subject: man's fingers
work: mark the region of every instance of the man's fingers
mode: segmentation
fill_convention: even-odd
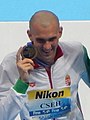
[[[20,47],[16,55],[16,62],[18,62],[19,61],[21,57],[21,53],[23,49],[23,47]]]
[[[28,63],[34,66],[35,65],[33,61],[30,59],[26,58],[22,60],[22,64],[28,64]]]

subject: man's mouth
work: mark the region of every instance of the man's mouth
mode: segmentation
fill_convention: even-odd
[[[42,50],[43,54],[47,56],[51,54],[52,52],[52,50],[47,51],[43,50],[43,52]]]

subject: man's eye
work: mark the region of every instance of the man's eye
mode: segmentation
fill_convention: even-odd
[[[43,39],[39,39],[41,38],[35,40],[39,43],[44,43],[46,41]]]
[[[40,38],[36,38],[36,40],[38,43],[42,43],[42,44],[46,42],[47,41],[52,42],[56,39],[58,38],[56,36],[51,38],[46,39]]]
[[[51,42],[55,40],[57,38],[55,37],[51,38],[48,40]]]
[[[48,40],[51,42],[55,40],[52,38]]]

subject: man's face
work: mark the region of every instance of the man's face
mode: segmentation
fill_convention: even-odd
[[[57,48],[58,44],[58,41],[61,35],[61,33],[59,29],[60,28],[56,29],[54,25],[44,28],[37,25],[37,27],[36,25],[32,33],[31,34],[31,39],[33,42],[33,43],[37,50],[38,54],[38,58],[47,63],[51,63],[49,64],[53,63]]]

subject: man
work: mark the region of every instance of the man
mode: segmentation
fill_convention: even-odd
[[[6,120],[13,120],[19,112],[22,120],[83,120],[83,117],[79,101],[78,92],[78,84],[81,78],[83,79],[88,86],[90,86],[90,81],[89,77],[90,71],[90,67],[89,63],[90,63],[87,53],[86,48],[81,44],[77,42],[60,42],[59,44],[59,40],[62,35],[62,30],[63,30],[56,15],[49,11],[43,10],[35,13],[30,20],[29,25],[30,29],[28,30],[27,31],[29,37],[31,41],[30,46],[34,46],[36,50],[36,56],[34,59],[30,58],[27,58],[23,57],[23,55],[24,47],[22,47],[18,50],[17,54],[13,53],[7,56],[4,60],[1,65],[2,71],[1,69],[0,94],[1,98],[1,102],[3,102],[4,97],[9,96],[8,99],[4,104],[7,103],[7,106],[3,106],[4,109],[7,115],[8,116],[3,119]],[[10,103],[13,109],[12,111],[7,111],[6,112],[7,108],[10,108]],[[8,103],[6,102],[8,101],[12,101]],[[3,113],[2,116],[4,117]]]

